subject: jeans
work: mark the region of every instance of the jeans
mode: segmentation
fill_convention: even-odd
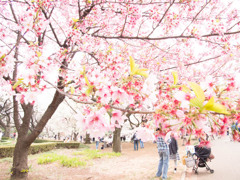
[[[144,148],[144,144],[143,141],[140,140],[139,143],[140,141],[140,147],[143,148]]]
[[[134,150],[138,150],[138,140],[134,140]]]
[[[98,149],[99,143],[99,141],[96,141],[96,149]]]
[[[169,162],[169,150],[162,150],[160,151],[159,152],[160,159],[159,161],[158,170],[156,174],[157,177],[160,177],[162,174],[162,178],[165,179],[167,179],[167,175]]]

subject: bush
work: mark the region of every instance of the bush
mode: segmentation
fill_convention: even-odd
[[[80,143],[74,142],[66,143],[62,142],[59,142],[56,144],[56,148],[68,148],[66,149],[75,148],[79,148],[80,147]]]
[[[4,147],[0,147],[0,158],[11,157],[13,156],[14,148],[14,146],[4,146],[6,147],[2,146]]]
[[[52,150],[56,148],[56,143],[50,142],[48,143],[33,144],[30,146],[29,153],[30,154],[34,154],[42,152],[44,152]]]
[[[56,148],[56,143],[42,143],[40,144],[32,144],[29,149],[29,154],[35,154],[37,153],[49,151]],[[0,158],[11,157],[13,156],[15,146],[4,146],[0,147]]]
[[[41,139],[37,139],[33,142],[36,143],[40,143],[53,142],[57,142],[55,143],[60,142],[64,142],[60,140],[53,140]]]
[[[9,137],[2,137],[2,142],[3,140],[8,141],[6,140],[11,140],[11,138]]]
[[[52,141],[45,141],[45,143],[40,143],[40,141],[36,141],[39,143],[33,144],[31,145],[29,149],[29,154],[34,154],[38,153],[45,152],[52,150],[56,148],[69,148],[67,149],[74,148],[78,148],[80,147],[80,143],[74,143],[76,142],[70,143],[65,143],[56,141],[50,142]],[[13,154],[15,146],[11,145],[7,146],[0,146],[0,158],[11,157],[13,156]],[[44,141],[45,140],[41,141],[44,142]]]

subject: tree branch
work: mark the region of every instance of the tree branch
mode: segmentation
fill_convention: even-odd
[[[221,57],[221,55],[217,56],[210,58],[204,60],[191,63],[183,65],[187,67],[192,65],[201,63],[215,59]],[[174,66],[174,67],[167,68],[165,69],[159,70],[160,72],[172,69],[178,68],[178,66]]]
[[[147,37],[151,37],[149,36],[152,35],[152,34],[161,23],[162,21],[165,17],[167,13],[172,6],[174,4],[175,0],[173,0],[173,2],[170,1],[170,4],[166,11],[164,13],[162,17],[159,21],[157,25],[154,27],[152,31]]]
[[[211,0],[207,2],[195,16],[191,22],[184,30],[181,35],[185,34],[184,33],[188,28],[196,19],[198,16],[205,8],[211,1]]]
[[[155,37],[151,38],[147,37],[140,37],[134,36],[136,37],[126,36],[108,36],[92,34],[92,36],[105,39],[122,39],[139,40],[160,40],[177,39],[198,39],[198,38],[192,35],[187,36],[181,35],[174,36],[160,37]],[[217,33],[212,33],[210,34],[200,35],[200,37],[212,37],[223,36]],[[233,32],[227,32],[223,33],[224,36],[228,35],[239,34],[240,32],[240,31],[237,31]]]

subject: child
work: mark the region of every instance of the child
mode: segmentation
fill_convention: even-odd
[[[169,145],[170,159],[173,159],[175,164],[174,171],[175,174],[177,170],[177,160],[180,160],[178,152],[178,144],[174,136],[174,134],[172,131],[170,138],[171,136],[171,141]]]

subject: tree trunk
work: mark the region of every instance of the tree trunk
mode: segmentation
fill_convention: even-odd
[[[10,134],[11,128],[9,124],[9,126],[7,125],[5,130],[4,137],[10,138]]]
[[[77,137],[79,133],[73,133],[73,141],[77,141]]]
[[[113,152],[117,152],[115,153],[120,152],[121,152],[121,141],[120,136],[121,132],[121,128],[115,128],[115,130],[113,136]]]
[[[60,140],[61,140],[61,135],[58,131],[57,139]]]
[[[26,180],[28,175],[29,168],[28,167],[28,152],[30,145],[26,145],[23,140],[18,139],[17,143],[16,143],[14,151],[13,164],[11,171],[11,180]]]
[[[87,144],[91,144],[91,140],[90,142],[91,138],[90,140],[90,134],[86,133],[86,135],[85,142],[83,143]]]

